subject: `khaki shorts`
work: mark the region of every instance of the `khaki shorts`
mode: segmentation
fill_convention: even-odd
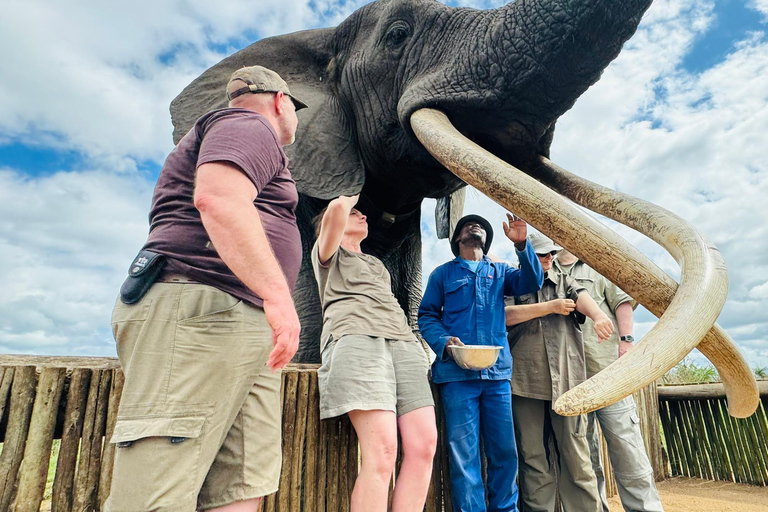
[[[320,418],[324,419],[342,415],[353,410],[390,410],[400,416],[416,409],[435,405],[427,376],[429,360],[421,344],[414,341],[401,341],[361,335],[346,335],[327,344],[322,352],[322,365],[318,371],[318,381],[320,396]]]
[[[267,495],[277,490],[281,465],[281,439],[280,372],[272,373],[265,365],[272,347],[271,336],[263,311],[213,287],[200,284],[155,283],[139,304],[125,305],[118,300],[113,311],[112,323],[118,354],[126,378],[112,442],[117,444],[111,492],[105,510],[114,512],[131,511],[194,511]]]

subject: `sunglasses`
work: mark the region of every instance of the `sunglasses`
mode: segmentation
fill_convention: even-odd
[[[559,252],[556,250],[549,251],[551,252],[540,254],[541,253],[536,253],[539,258],[546,258],[547,256],[551,256],[553,257]]]

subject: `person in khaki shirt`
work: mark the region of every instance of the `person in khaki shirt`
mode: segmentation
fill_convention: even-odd
[[[355,196],[338,196],[316,218],[317,240],[312,249],[311,258],[323,312],[323,325],[321,353],[322,364],[318,371],[321,419],[347,414],[357,434],[361,451],[361,466],[351,497],[351,512],[386,512],[388,503],[389,485],[398,452],[398,433],[403,454],[392,498],[391,511],[422,511],[427,497],[437,437],[433,398],[428,380],[429,358],[409,326],[404,313],[392,292],[390,274],[379,259],[362,251],[361,244],[368,234],[367,217],[354,207],[359,199]]]
[[[595,474],[591,466],[589,448],[586,437],[586,416],[565,417],[554,413],[552,406],[559,396],[586,379],[585,357],[580,326],[587,317],[592,319],[597,337],[605,340],[613,331],[613,324],[581,285],[573,279],[552,269],[554,257],[562,249],[544,235],[534,232],[529,239],[546,275],[541,290],[536,293],[514,297],[514,305],[506,306],[506,317],[513,360],[512,405],[520,459],[519,474],[521,498],[526,510],[533,512],[554,512],[556,487],[565,512],[599,512],[600,505]],[[555,442],[559,477],[556,481],[551,471],[548,446],[551,437]]]
[[[587,434],[593,468],[596,474],[603,512],[609,512],[604,474],[600,458],[600,448],[597,421],[605,438],[622,504],[625,510],[631,512],[664,512],[654,481],[653,469],[646,453],[634,400],[630,396],[618,402],[588,414],[588,425]],[[583,334],[588,378],[592,376],[614,362],[632,348],[634,341],[632,336],[633,324],[633,302],[630,296],[568,251],[563,249],[558,255],[553,265],[554,269],[573,278],[584,287],[600,308],[617,327],[618,332],[614,332],[609,338],[600,342],[590,328],[589,319],[585,324]]]

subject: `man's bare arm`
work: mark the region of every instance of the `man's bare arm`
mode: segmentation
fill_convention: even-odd
[[[505,306],[506,326],[512,326],[537,318],[552,314],[556,314],[567,315],[575,309],[575,303],[570,299],[557,299],[541,303]]]
[[[274,369],[281,368],[290,362],[298,347],[300,324],[284,274],[273,253],[263,228],[258,212],[252,203],[258,194],[257,189],[241,170],[227,163],[215,162],[201,165],[197,171],[194,198],[195,207],[199,210],[202,222],[216,251],[223,261],[242,282],[262,299],[267,320],[273,331],[273,342],[275,346],[271,353],[267,364]]]
[[[627,301],[618,306],[615,312],[618,328],[619,336],[625,336],[633,334],[633,311],[631,302]],[[634,343],[629,341],[619,341],[619,358],[625,354],[633,347]]]
[[[576,303],[576,310],[588,317],[594,322],[594,328],[600,341],[608,338],[614,330],[613,324],[607,316],[599,307],[591,296],[583,289],[578,295]]]

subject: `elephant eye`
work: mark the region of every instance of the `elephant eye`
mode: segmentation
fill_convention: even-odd
[[[397,21],[390,26],[385,37],[385,44],[388,49],[392,51],[400,49],[407,40],[411,34],[411,28],[405,21]]]

